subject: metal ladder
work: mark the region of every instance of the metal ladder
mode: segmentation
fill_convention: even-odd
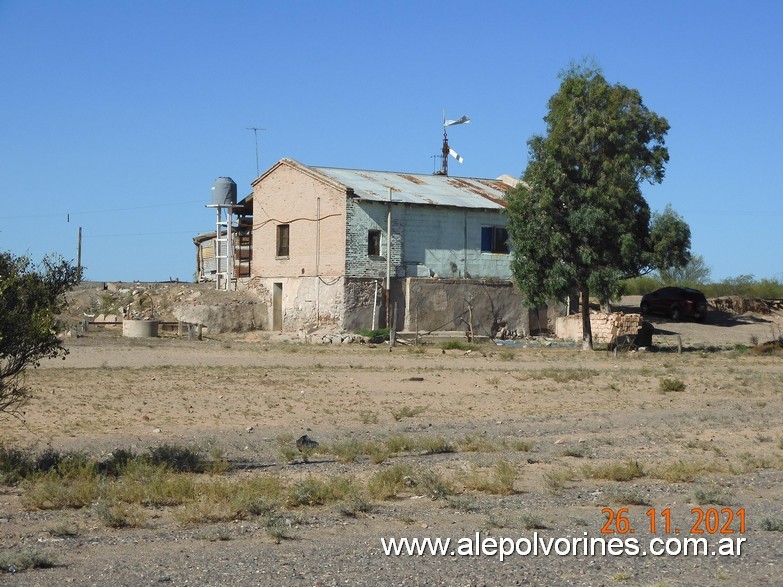
[[[217,212],[215,246],[215,281],[217,290],[229,290],[233,275],[232,267],[233,261],[233,248],[232,219],[233,213],[232,206],[217,206]],[[222,214],[224,209],[226,210],[226,215]]]

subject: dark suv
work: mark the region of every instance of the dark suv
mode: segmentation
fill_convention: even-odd
[[[640,309],[643,314],[661,314],[670,317],[674,320],[679,320],[685,317],[689,317],[699,321],[705,321],[707,309],[707,301],[705,295],[700,291],[694,289],[682,287],[665,287],[644,295],[641,300]]]

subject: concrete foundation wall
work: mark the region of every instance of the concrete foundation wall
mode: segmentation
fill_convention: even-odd
[[[542,308],[537,312],[524,304],[521,294],[509,281],[443,280],[409,278],[405,280],[405,305],[404,328],[407,332],[416,330],[416,317],[418,312],[418,331],[445,330],[468,330],[469,310],[472,305],[474,334],[494,336],[498,329],[504,326],[520,335],[526,335],[543,327],[546,331],[548,317],[554,318],[560,310],[555,306]],[[542,324],[537,323],[540,315]]]
[[[346,279],[345,287],[343,328],[350,331],[373,328],[373,305],[375,302],[375,327],[383,327],[385,323],[385,289],[383,280],[367,279],[353,279]]]
[[[282,330],[287,331],[294,331],[304,328],[310,328],[330,324],[342,325],[344,302],[344,278],[321,279],[317,277],[286,278],[282,277],[267,278],[258,277],[251,280],[250,287],[257,292],[266,311],[265,322],[268,328],[272,328],[274,307],[273,299],[274,283],[282,284]]]
[[[233,304],[213,304],[183,303],[174,309],[174,315],[179,321],[204,325],[210,334],[230,332],[240,332],[257,329],[266,329],[271,322],[267,321],[268,317],[267,304],[259,302],[257,303]]]
[[[472,307],[473,329],[475,335],[494,336],[500,328],[522,336],[554,330],[554,320],[565,311],[562,304],[552,304],[538,308],[530,308],[524,304],[521,294],[512,282],[481,280],[447,280],[424,278],[397,278],[392,280],[391,296],[392,312],[396,303],[398,331],[415,331],[417,327],[420,332],[443,330],[469,330],[470,313],[467,308]],[[375,327],[386,327],[386,298],[383,280],[371,278],[342,278],[326,282],[315,277],[291,278],[269,278],[255,277],[248,283],[248,287],[256,292],[260,300],[256,311],[263,309],[263,316],[256,315],[254,319],[261,327],[272,328],[274,305],[272,292],[276,283],[282,285],[282,330],[289,331],[332,325],[349,332],[373,328],[373,305],[375,304]]]

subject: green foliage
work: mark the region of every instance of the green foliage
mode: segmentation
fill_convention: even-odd
[[[224,473],[230,468],[230,464],[222,458],[207,459],[196,449],[174,445],[165,444],[151,449],[149,454],[138,455],[132,451],[125,449],[117,449],[105,460],[97,461],[80,452],[58,452],[50,448],[38,453],[0,446],[0,483],[10,485],[26,480],[35,481],[49,477],[54,484],[63,479],[92,478],[99,482],[105,478],[156,476],[164,472],[193,473]]]
[[[187,447],[183,447],[175,445],[164,444],[150,449],[149,461],[152,465],[165,467],[173,471],[180,472],[186,472],[203,473],[206,469],[206,462],[202,455],[197,451]]]
[[[464,351],[475,350],[478,348],[475,344],[468,343],[458,340],[450,340],[439,343],[440,348],[444,350],[460,350]]]
[[[701,489],[697,489],[694,494],[694,501],[700,505],[706,505],[710,504],[726,506],[731,505],[731,498],[724,488],[712,487],[714,488]]]
[[[546,136],[532,136],[529,142],[529,163],[520,185],[509,193],[508,207],[509,231],[515,253],[511,263],[514,276],[525,297],[533,304],[540,304],[551,298],[562,298],[577,290],[585,298],[592,291],[605,299],[615,298],[620,292],[620,279],[646,272],[657,263],[680,263],[687,260],[691,237],[687,225],[669,208],[662,214],[653,217],[639,187],[641,182],[660,183],[669,154],[663,141],[670,124],[645,106],[638,91],[619,84],[610,85],[596,67],[584,65],[570,67],[561,76],[560,90],[549,99]],[[585,341],[591,345],[589,318],[584,313]],[[664,250],[667,244],[676,250]]]
[[[367,488],[369,495],[377,499],[386,500],[396,497],[400,493],[413,486],[414,482],[413,478],[414,474],[413,468],[408,465],[397,464],[376,472],[368,479]]]
[[[57,318],[65,303],[64,294],[81,281],[81,271],[66,261],[55,257],[46,257],[37,268],[28,257],[16,257],[9,253],[0,253],[0,412],[15,414],[25,403],[30,393],[24,384],[23,375],[28,367],[38,367],[42,359],[67,355],[57,335],[60,324]]]
[[[764,517],[761,521],[759,525],[761,529],[766,531],[783,532],[783,518],[770,518]]]
[[[289,507],[322,505],[349,499],[359,494],[359,489],[355,481],[352,477],[337,476],[324,479],[319,479],[311,477],[294,482],[289,491],[286,502]]]
[[[595,465],[587,465],[583,466],[582,471],[585,477],[595,479],[604,479],[622,482],[629,481],[647,475],[642,466],[638,461],[632,460],[627,460],[623,462],[611,462]]]
[[[650,255],[646,265],[659,269],[662,274],[669,272],[675,274],[683,268],[687,267],[692,259],[690,251],[690,228],[681,216],[674,212],[670,204],[667,205],[663,213],[653,213],[650,228]]]
[[[742,275],[734,277],[729,277],[719,282],[710,283],[703,288],[706,296],[708,297],[741,296],[754,298],[771,299],[778,299],[783,298],[783,282],[774,278],[764,278],[757,281],[753,275]]]
[[[656,273],[651,274],[629,279],[623,281],[623,291],[624,295],[643,295],[665,286]]]
[[[0,572],[4,572],[13,567],[17,572],[32,569],[47,569],[55,566],[55,562],[47,555],[41,553],[34,549],[28,549],[17,552],[6,550],[0,551]]]
[[[419,443],[419,448],[427,454],[443,454],[456,452],[456,447],[441,437],[437,437],[435,438],[424,438]]]
[[[85,467],[85,459],[83,455],[76,453],[68,453],[64,455],[52,449],[47,449],[38,454],[13,448],[0,447],[0,484],[12,485],[37,474],[52,471],[63,473]]]
[[[701,255],[692,255],[690,261],[683,267],[657,271],[647,275],[629,279],[623,281],[623,294],[628,295],[642,295],[668,285],[675,285],[691,287],[702,290],[708,298],[732,296],[767,299],[783,299],[783,281],[775,278],[767,278],[757,279],[752,275],[742,275],[734,277],[729,277],[717,282],[709,282],[711,271]]]
[[[711,270],[701,255],[693,254],[684,266],[658,270],[658,274],[660,281],[663,285],[676,285],[692,287],[700,287],[709,282]]]
[[[486,471],[474,468],[464,482],[466,488],[487,493],[499,495],[511,495],[515,494],[514,485],[518,475],[518,469],[514,464],[504,459],[496,461],[490,474]]]
[[[662,378],[659,382],[659,387],[662,392],[669,392],[671,391],[676,392],[685,391],[686,385],[682,380],[675,378]]]
[[[372,343],[379,343],[384,341],[388,341],[390,336],[390,328],[379,328],[374,330],[364,329],[356,330],[355,333],[365,337],[369,338]]]

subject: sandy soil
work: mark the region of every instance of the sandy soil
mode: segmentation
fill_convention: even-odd
[[[47,363],[27,377],[36,392],[23,422],[0,419],[0,445],[35,449],[84,450],[96,457],[124,447],[139,452],[166,442],[221,451],[235,467],[228,477],[277,475],[287,479],[349,475],[361,480],[400,462],[437,472],[452,485],[453,496],[435,500],[412,489],[394,500],[373,500],[370,513],[346,517],[334,505],[284,510],[288,538],[276,545],[257,518],[191,525],[178,522],[173,508],[148,508],[139,528],[112,529],[103,524],[96,508],[44,511],[24,507],[26,486],[0,486],[0,553],[35,549],[58,563],[54,568],[0,574],[0,583],[12,585],[546,585],[778,585],[783,533],[763,529],[769,521],[783,521],[783,367],[780,354],[761,355],[732,349],[754,336],[765,341],[776,324],[771,318],[714,316],[706,325],[655,320],[659,352],[618,354],[549,348],[503,348],[488,344],[470,352],[429,347],[388,349],[382,345],[303,345],[280,337],[252,333],[198,341],[121,339],[111,332],[93,332],[69,342],[68,360]],[[645,545],[652,536],[646,511],[670,508],[672,520],[686,537],[695,520],[692,508],[746,510],[746,533],[706,535],[712,546],[721,538],[747,538],[741,556],[511,556],[502,562],[495,556],[384,556],[381,537],[493,537],[601,537],[607,508],[627,507],[636,538]],[[328,454],[316,454],[307,463],[286,461],[279,441],[306,434],[325,444],[352,440],[379,441],[400,434],[421,440],[443,438],[457,449],[445,454],[403,453],[377,465],[365,457],[347,464]],[[510,462],[518,474],[511,496],[471,489],[470,475],[490,477],[498,460]],[[627,482],[593,477],[601,466],[638,461],[646,475]],[[689,480],[665,478],[685,463],[697,471]],[[682,380],[685,391],[662,391],[662,379]],[[721,505],[697,503],[697,494],[720,495]],[[686,349],[677,355],[671,342],[679,333]],[[65,525],[75,530],[62,537],[52,529]]]

